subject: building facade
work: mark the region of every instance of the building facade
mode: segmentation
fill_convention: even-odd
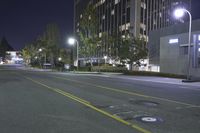
[[[148,35],[149,31],[158,29],[169,26],[177,22],[172,17],[172,12],[175,7],[179,6],[183,6],[190,10],[191,0],[75,0],[75,4],[74,10],[75,8],[74,21],[74,30],[76,37],[80,31],[80,21],[83,16],[83,12],[87,5],[90,4],[94,5],[97,11],[98,23],[99,27],[97,33],[101,38],[102,33],[106,33],[109,35],[116,35],[119,37],[124,37],[131,32],[135,37],[143,37],[148,42],[149,40]],[[108,57],[117,56],[117,44],[113,44],[105,43],[101,51],[101,56],[107,55]],[[116,52],[111,52],[114,50]]]
[[[150,37],[149,48],[149,52],[150,54],[149,59],[149,63],[153,66],[159,66],[160,68],[160,72],[167,73],[171,73],[175,74],[186,75],[186,74],[188,67],[188,23],[183,23],[185,24],[181,24],[172,26],[158,30],[150,32],[149,39]],[[192,22],[192,26],[191,45],[191,63],[190,67],[191,75],[196,77],[200,77],[200,20],[196,20]],[[157,51],[159,52],[154,52]]]

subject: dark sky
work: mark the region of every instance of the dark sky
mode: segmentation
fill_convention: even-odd
[[[71,35],[73,32],[73,0],[0,0],[0,37],[5,36],[10,44],[11,45],[16,49],[18,50],[23,47],[26,43],[31,42],[39,35],[43,33],[45,26],[49,23],[57,23],[61,31],[61,32],[63,43],[66,36]]]
[[[22,48],[26,43],[31,42],[39,35],[44,31],[46,25],[51,22],[56,23],[59,25],[61,32],[63,43],[63,45],[67,37],[73,33],[73,0],[0,0],[0,37],[5,36],[10,44],[16,49],[18,50]],[[200,0],[192,0],[192,15],[194,19],[200,18]]]

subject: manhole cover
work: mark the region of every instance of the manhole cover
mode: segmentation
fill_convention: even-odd
[[[134,104],[141,105],[149,107],[156,107],[160,104],[159,103],[151,101],[143,100],[129,100],[129,103]]]
[[[145,117],[141,118],[142,121],[149,122],[156,122],[158,120],[156,118],[152,117]]]
[[[135,120],[145,123],[159,123],[163,122],[163,119],[159,118],[161,117],[147,116],[139,116],[134,118],[137,119]]]

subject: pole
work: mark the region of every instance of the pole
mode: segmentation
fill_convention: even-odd
[[[44,64],[45,68],[46,70],[46,51],[45,54],[45,60],[44,58],[45,61],[44,63],[45,65]]]
[[[78,60],[79,62],[79,49],[78,51],[79,47],[79,44],[77,40],[76,39],[77,47],[77,72],[78,70],[79,64]]]
[[[191,80],[190,77],[190,71],[191,57],[190,59],[191,53],[191,34],[192,20],[192,15],[191,14],[188,10],[184,9],[184,11],[188,13],[189,17],[189,31],[188,35],[189,33],[188,40],[188,60],[187,73],[187,80]]]

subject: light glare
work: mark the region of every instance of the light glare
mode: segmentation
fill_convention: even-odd
[[[184,9],[180,8],[181,9],[177,9],[174,11],[174,15],[176,18],[180,18],[183,17],[184,13]]]
[[[75,39],[74,38],[70,38],[69,37],[68,42],[70,45],[74,45],[75,43]]]
[[[63,59],[60,57],[57,59],[60,61]]]

